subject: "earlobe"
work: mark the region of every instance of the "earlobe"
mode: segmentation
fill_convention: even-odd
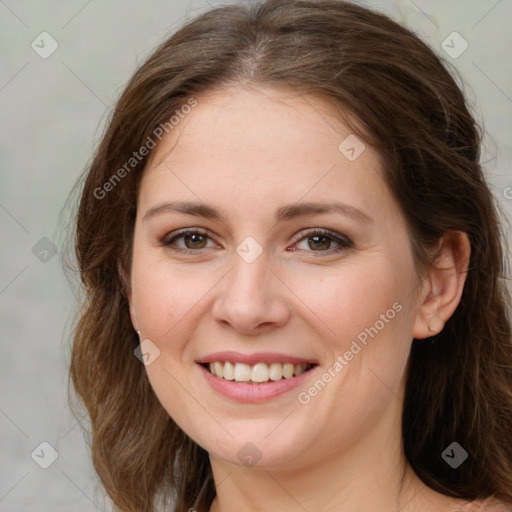
[[[466,233],[459,231],[446,232],[441,241],[436,259],[424,281],[423,293],[420,297],[421,303],[417,312],[413,328],[413,337],[419,339],[430,337],[442,331],[446,322],[453,314],[460,302],[468,270],[471,249],[469,240]]]
[[[433,317],[428,325],[428,331],[433,335],[439,333],[444,327],[444,323],[445,323],[440,317],[436,316],[437,317]]]

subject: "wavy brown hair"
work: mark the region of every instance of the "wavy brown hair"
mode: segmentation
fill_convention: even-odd
[[[85,298],[74,333],[70,365],[70,383],[90,416],[92,463],[115,507],[125,512],[151,512],[158,504],[171,503],[173,512],[185,512],[192,507],[201,512],[207,511],[216,493],[207,452],[195,443],[171,419],[152,390],[144,367],[133,354],[140,341],[131,324],[127,299],[119,267],[129,274],[138,189],[147,155],[106,193],[98,192],[164,122],[188,100],[210,90],[238,84],[283,88],[324,98],[360,122],[351,129],[382,156],[384,177],[406,220],[419,275],[431,266],[430,250],[443,234],[453,229],[467,233],[471,246],[470,266],[460,304],[433,344],[414,339],[410,355],[403,416],[403,446],[408,462],[426,485],[445,495],[472,500],[493,496],[512,506],[512,352],[509,296],[503,278],[506,262],[497,208],[480,166],[481,131],[449,66],[412,32],[386,16],[350,2],[331,0],[271,0],[214,8],[189,22],[158,47],[134,74],[119,99],[92,162],[83,177],[83,187],[76,217],[75,250]],[[441,452],[455,440],[469,452],[469,459],[455,471],[441,459]]]

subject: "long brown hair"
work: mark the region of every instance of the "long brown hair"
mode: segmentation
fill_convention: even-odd
[[[171,419],[153,393],[143,366],[133,353],[139,341],[130,321],[127,299],[118,266],[129,272],[138,187],[147,156],[125,167],[135,151],[186,102],[208,90],[241,83],[287,88],[328,99],[361,122],[351,130],[382,155],[384,176],[405,217],[419,273],[429,269],[429,249],[449,229],[467,232],[471,245],[470,267],[460,304],[433,344],[414,339],[410,356],[403,414],[403,445],[407,461],[427,486],[447,495],[471,500],[493,496],[512,506],[512,354],[509,295],[502,278],[506,270],[497,209],[479,163],[481,133],[462,92],[443,60],[414,34],[382,14],[343,0],[271,0],[214,8],[186,24],[159,47],[136,72],[121,95],[85,178],[77,214],[75,247],[85,298],[74,333],[70,365],[70,382],[90,415],[93,464],[108,494],[120,511],[151,512],[158,503],[172,502],[174,512],[207,511],[216,493],[207,452],[191,440]],[[442,451],[455,440],[469,453],[469,459],[455,471],[441,459]]]

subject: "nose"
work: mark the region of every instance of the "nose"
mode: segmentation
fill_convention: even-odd
[[[230,328],[241,334],[252,335],[259,335],[285,325],[290,317],[289,296],[290,292],[280,279],[276,272],[269,268],[267,259],[264,252],[254,261],[250,264],[236,254],[233,268],[219,284],[212,312],[214,319],[225,328]]]

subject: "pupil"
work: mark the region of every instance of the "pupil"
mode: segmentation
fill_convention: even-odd
[[[323,248],[328,249],[329,243],[328,238],[324,236],[314,236],[309,239],[312,240],[315,248]],[[197,234],[187,235],[186,240],[191,242],[193,246],[197,247],[199,244],[204,243],[204,239],[203,235],[195,233]],[[310,246],[311,248],[311,243]]]
[[[326,236],[315,236],[310,238],[313,240],[316,248],[328,248],[329,242]],[[318,244],[318,240],[322,240],[324,241],[323,245],[322,243]]]
[[[192,242],[192,244],[196,247],[202,242],[204,242],[204,240],[200,240],[203,238],[203,235],[199,234],[195,233],[197,234],[188,235],[186,238],[187,240]]]

